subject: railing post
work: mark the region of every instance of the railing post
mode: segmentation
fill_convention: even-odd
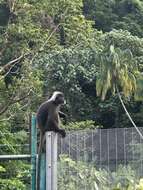
[[[40,166],[40,172],[39,170],[40,174],[40,190],[46,190],[46,154],[45,153],[41,153]]]
[[[57,133],[51,132],[46,132],[46,190],[57,190]]]
[[[36,118],[33,114],[31,120],[31,168],[32,166],[31,171],[31,190],[36,190],[36,163],[37,147],[37,133],[36,122]]]

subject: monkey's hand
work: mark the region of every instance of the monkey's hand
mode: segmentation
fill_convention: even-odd
[[[67,115],[64,113],[60,111],[58,112],[60,117],[62,118],[64,122],[63,123],[65,126],[67,123]]]
[[[60,133],[63,139],[64,138],[66,137],[66,133],[64,129],[60,129]]]
[[[66,116],[63,120],[62,118],[62,122],[65,126],[67,123],[67,118]]]

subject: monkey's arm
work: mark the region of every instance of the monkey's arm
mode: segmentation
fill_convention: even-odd
[[[58,112],[60,117],[64,119],[66,125],[67,121],[67,115],[64,113],[60,111]]]
[[[57,124],[58,123],[53,123],[54,125],[53,124],[54,128],[51,130],[57,132],[61,134],[63,138],[67,135],[66,134],[65,130],[58,127]]]
[[[65,118],[67,117],[66,114],[60,111],[58,112],[60,117]]]

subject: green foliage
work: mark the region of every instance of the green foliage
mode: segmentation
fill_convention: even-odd
[[[139,183],[136,187],[137,190],[143,190],[143,179],[140,179]]]
[[[54,47],[58,44],[60,44],[61,38],[65,36],[65,45],[80,43],[80,41],[85,41],[87,42],[90,35],[92,31],[91,22],[86,20],[82,14],[82,1],[65,1],[61,0],[56,2],[57,1],[47,1],[43,0],[39,2],[40,1],[31,1],[29,0],[24,2],[20,1],[16,1],[9,3],[1,3],[3,13],[5,11],[3,7],[5,5],[11,14],[9,15],[8,22],[5,26],[5,30],[1,29],[2,34],[0,44],[3,45],[4,49],[2,56],[2,62],[6,63],[14,57],[18,57],[21,53],[27,52],[34,53],[40,50],[41,51],[48,49],[54,46]],[[64,34],[61,34],[61,29],[57,27],[60,23],[64,30]],[[44,43],[44,48],[42,47]],[[54,29],[55,31],[53,34]]]
[[[135,94],[135,99],[139,101],[139,100],[142,101],[143,87],[143,74],[139,74],[141,75],[137,76],[137,86]]]
[[[75,161],[65,155],[61,155],[59,165],[59,178],[58,176],[59,181],[58,182],[59,186],[58,186],[60,190],[67,190],[65,189],[73,190],[77,188],[78,186],[78,190],[84,189],[86,187],[93,190],[99,190],[97,189],[104,190],[136,190],[134,189],[142,190],[142,179],[138,180],[136,175],[135,173],[130,166],[125,167],[123,166],[119,166],[118,170],[115,172],[111,172],[104,170],[97,170],[95,166],[94,165],[85,163],[81,161]]]
[[[113,29],[121,29],[130,31],[132,34],[141,37],[143,37],[143,32],[142,34],[143,26],[143,2],[140,0],[95,0],[84,0],[84,13],[86,17],[95,21],[95,23],[94,27],[105,32],[109,32]]]
[[[115,50],[113,45],[111,45],[109,50],[107,50],[107,53],[105,52],[104,51],[99,60],[99,73],[96,84],[97,94],[99,97],[101,94],[101,99],[104,100],[107,93],[110,89],[112,92],[114,96],[116,91],[116,86],[120,87],[122,90],[122,91],[126,98],[127,97],[136,91],[136,76],[138,73],[137,65],[136,64],[133,59],[133,57],[131,51],[127,50],[123,51],[120,49],[118,48],[116,49]]]
[[[20,190],[18,189],[22,190],[26,190],[27,189],[25,185],[23,185],[23,184],[20,180],[14,179],[0,179],[0,184],[1,190]]]
[[[73,130],[74,131],[88,129],[95,129],[101,127],[101,126],[96,125],[94,121],[86,120],[87,121],[75,122],[70,122],[69,124],[65,126],[65,129],[69,130],[67,131],[72,131]]]
[[[15,190],[22,189],[20,190],[25,190],[30,188],[30,184],[27,183],[27,180],[28,182],[31,176],[30,173],[30,166],[27,164],[25,164],[21,161],[10,161],[4,164],[4,163],[1,164],[5,166],[1,166],[0,175],[1,175],[0,184],[1,189],[5,189],[9,190],[11,189]]]
[[[123,61],[121,64],[122,69],[126,67],[123,62],[125,62],[129,69],[128,59],[131,56],[130,65],[131,67],[129,71],[133,69],[135,74],[139,76],[134,69],[137,64],[139,69],[141,72],[141,61],[139,58],[142,53],[142,41],[140,38],[136,38],[126,31],[118,31],[114,30],[113,32],[102,34],[98,34],[93,44],[83,49],[83,46],[75,46],[64,49],[59,47],[59,50],[51,51],[47,54],[42,54],[37,61],[37,67],[39,64],[39,71],[40,69],[44,70],[43,76],[47,76],[44,79],[45,82],[44,87],[46,94],[56,89],[62,90],[66,96],[67,102],[65,111],[67,112],[70,119],[78,120],[82,120],[91,119],[96,121],[102,125],[106,127],[117,126],[127,126],[124,124],[122,119],[123,111],[120,107],[119,103],[115,103],[118,101],[113,98],[109,99],[110,95],[110,89],[107,95],[107,100],[105,103],[104,108],[100,108],[99,100],[96,96],[96,84],[99,71],[99,55],[109,54],[109,48],[112,43],[115,44],[115,49],[119,50],[120,61]],[[128,85],[128,80],[121,81],[124,88],[125,81]],[[127,72],[120,74],[120,79],[125,73],[127,78]],[[108,65],[103,63],[103,67],[106,67]],[[112,75],[114,67],[110,70]],[[130,54],[130,48],[134,52]],[[112,108],[112,101],[114,101],[114,105]],[[136,84],[136,91],[139,87]],[[117,114],[116,115],[117,109],[120,109]],[[136,82],[137,84],[138,78],[137,76]],[[106,81],[102,84],[106,85]],[[98,40],[98,47],[96,44]],[[121,123],[118,122],[120,118]],[[108,108],[105,108],[106,104]],[[128,123],[129,127],[131,125]],[[142,86],[139,88],[142,89]],[[124,60],[122,60],[122,56]],[[140,61],[139,63],[138,58]],[[136,95],[137,98],[137,92]],[[140,116],[141,119],[141,113]],[[141,124],[138,125],[141,126]]]
[[[38,106],[43,99],[43,93],[45,93],[45,85],[47,88],[47,78],[46,73],[37,60],[37,57],[44,52],[50,52],[51,49],[63,49],[59,46],[65,46],[84,44],[90,44],[95,36],[92,27],[92,22],[85,19],[82,13],[82,1],[50,1],[44,0],[40,1],[34,0],[25,0],[21,1],[0,1],[0,59],[0,128],[0,136],[1,134],[0,143],[3,145],[0,152],[2,154],[16,154],[23,153],[28,150],[21,145],[27,144],[27,135],[22,129],[28,129],[29,119],[29,115],[32,111],[36,111]],[[2,163],[1,172],[4,172],[4,177],[1,176],[1,189],[29,189],[29,187],[25,185],[29,181],[29,178],[24,181],[26,175],[21,174],[26,171],[27,166],[22,164],[22,162],[18,164],[13,162]],[[22,58],[10,65],[10,62],[23,55]],[[52,88],[48,86],[48,91],[52,91]],[[14,131],[14,134],[9,133]],[[20,172],[20,175],[16,172]]]
[[[55,17],[60,20],[60,15],[63,15],[63,19],[61,19],[61,24],[64,28],[65,34],[65,45],[71,45],[81,43],[81,41],[84,42],[88,43],[88,39],[89,41],[93,30],[91,26],[92,22],[85,19],[85,18],[82,13],[82,9],[83,5],[82,0],[76,0],[72,1],[68,0],[67,1],[61,0],[57,1],[50,1],[47,3],[48,5],[49,12],[51,12],[51,16],[53,17],[57,16]]]
[[[143,4],[141,0],[77,0],[40,0],[25,0],[11,1],[0,0],[0,104],[0,144],[5,145],[0,149],[0,154],[13,154],[24,153],[28,149],[14,145],[26,143],[28,136],[23,130],[28,129],[29,119],[29,114],[36,111],[40,103],[44,101],[53,90],[60,90],[64,92],[67,100],[67,104],[64,111],[67,112],[69,124],[65,126],[68,130],[76,130],[88,128],[93,129],[103,125],[103,127],[130,127],[130,124],[125,117],[116,96],[111,96],[111,91],[115,92],[114,83],[118,80],[119,89],[123,91],[126,96],[135,91],[135,98],[140,101],[137,102],[131,98],[124,99],[126,104],[135,120],[141,127],[143,123],[142,118],[143,111],[142,98],[142,91],[143,79],[141,73],[143,69],[143,30]],[[5,190],[12,189],[27,189],[30,187],[25,185],[29,179],[24,180],[25,176],[29,177],[29,168],[21,162],[9,162],[0,166],[0,172],[5,174],[5,178],[1,177],[1,188]],[[101,183],[105,184],[108,173],[102,175],[94,168],[83,163],[78,163],[68,160],[68,165],[73,166],[83,184],[82,188],[88,184],[90,188],[92,183],[94,190],[98,187],[100,180],[97,180],[97,176],[105,176]],[[73,171],[71,181],[63,174],[70,184],[70,188],[76,189],[75,184],[75,176]],[[104,97],[107,92],[106,102],[101,102],[97,95],[96,87]],[[99,86],[97,78],[101,74],[99,69],[101,65],[104,72],[103,80]],[[21,56],[23,54],[22,58],[9,68],[4,67],[11,61]],[[119,179],[119,183],[114,184],[114,187],[122,189],[126,187],[121,184]],[[114,45],[115,49],[109,49],[110,45]],[[104,189],[108,190],[106,184]],[[13,171],[12,175],[9,171]]]
[[[58,51],[52,51],[48,54],[44,54],[39,60],[37,64],[39,63],[39,69],[43,67],[45,79],[44,88],[47,94],[57,89],[63,91],[65,95],[67,101],[66,108],[68,112],[68,117],[75,119],[86,120],[87,118],[91,119],[92,109],[94,109],[94,102],[92,98],[96,95],[95,82],[95,74],[96,70],[95,59],[95,50],[88,47],[84,49],[81,47],[73,47],[65,49],[61,49]],[[91,95],[91,99],[87,98]],[[47,93],[47,88],[49,90]],[[88,111],[87,109],[88,106]]]
[[[5,172],[6,171],[4,167],[2,166],[0,166],[0,172]]]
[[[138,62],[142,56],[143,48],[143,39],[138,37],[139,36],[134,36],[129,32],[126,30],[127,31],[121,30],[112,30],[112,31],[107,33],[107,32],[102,35],[101,37],[103,44],[104,48],[109,48],[110,45],[114,45],[115,48],[119,48],[123,50],[129,49],[132,53],[134,57],[134,58],[138,57]]]
[[[102,172],[97,171],[96,168],[92,167],[93,166],[88,164],[78,161],[80,162],[76,162],[66,156],[62,155],[64,156],[61,156],[59,166],[59,175],[58,180],[59,178],[58,186],[59,190],[65,190],[67,189],[72,190],[77,188],[77,186],[79,190],[82,189],[84,189],[86,187],[93,190],[97,190],[98,188],[98,183],[106,184],[107,180],[106,179],[102,174]]]

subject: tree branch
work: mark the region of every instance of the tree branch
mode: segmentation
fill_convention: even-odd
[[[4,114],[8,109],[10,106],[25,99],[30,95],[31,89],[28,94],[22,97],[17,99],[13,99],[9,101],[5,107],[1,110],[0,111],[0,115]]]

